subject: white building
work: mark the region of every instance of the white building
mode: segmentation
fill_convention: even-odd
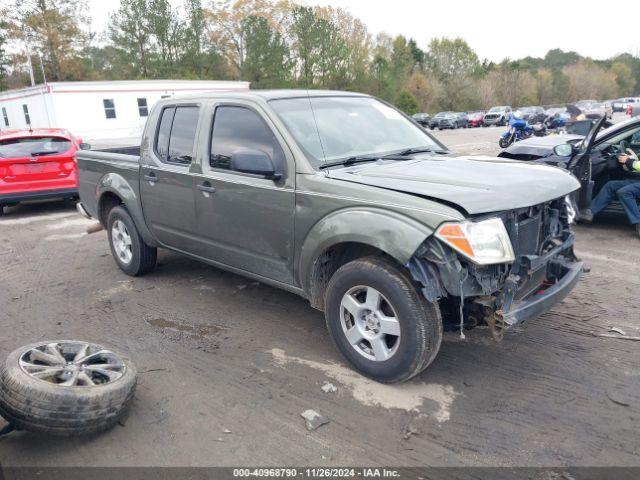
[[[224,81],[149,80],[135,81],[65,82],[59,82],[18,90],[0,92],[0,130],[34,128],[64,128],[88,142],[105,143],[106,140],[117,143],[139,138],[147,116],[153,105],[162,98],[175,95],[224,91],[244,91],[249,89],[249,82]]]

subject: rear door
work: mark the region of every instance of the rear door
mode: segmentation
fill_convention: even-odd
[[[200,104],[177,104],[165,106],[159,113],[158,124],[154,137],[141,156],[140,189],[143,211],[146,223],[159,242],[168,247],[192,253],[196,242],[194,240],[195,228],[195,208],[193,196],[193,180],[191,169],[197,150],[197,135]]]
[[[3,181],[0,185],[1,193],[25,192],[52,189],[72,189],[77,187],[74,156],[76,147],[71,139],[54,136],[44,136],[42,137],[25,137],[0,140],[0,177]]]

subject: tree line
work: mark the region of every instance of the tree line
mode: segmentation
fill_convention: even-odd
[[[147,79],[218,79],[251,81],[252,88],[326,88],[366,92],[390,101],[407,112],[478,109],[500,104],[516,106],[564,103],[587,98],[602,99],[633,95],[640,86],[640,57],[626,52],[606,60],[595,60],[558,49],[551,50],[542,58],[506,59],[499,63],[482,60],[462,38],[434,38],[423,48],[412,38],[370,33],[364,23],[341,8],[304,6],[289,0],[233,0],[219,1],[183,0],[178,4],[169,0],[121,0],[119,8],[111,15],[106,32],[91,32],[86,0],[14,0],[14,4],[0,12],[0,90],[30,85],[28,66],[29,51],[37,83],[43,81],[43,71],[48,81]]]

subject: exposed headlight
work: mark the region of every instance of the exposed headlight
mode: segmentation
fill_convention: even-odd
[[[480,265],[507,263],[513,262],[515,257],[509,237],[503,222],[500,218],[494,218],[478,222],[468,221],[442,224],[435,233],[436,237],[473,262]]]

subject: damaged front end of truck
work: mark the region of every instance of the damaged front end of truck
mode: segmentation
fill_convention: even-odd
[[[469,329],[477,326],[490,326],[497,341],[501,339],[504,331],[545,313],[568,295],[577,283],[584,269],[583,263],[578,260],[573,252],[574,236],[570,228],[574,215],[570,199],[564,197],[538,205],[473,217],[468,222],[441,225],[434,236],[426,240],[416,252],[408,265],[413,277],[423,285],[423,294],[429,301],[440,302],[445,330]],[[489,252],[483,257],[474,253],[474,240],[471,235],[488,238],[487,231],[499,230],[501,234],[490,240]]]

